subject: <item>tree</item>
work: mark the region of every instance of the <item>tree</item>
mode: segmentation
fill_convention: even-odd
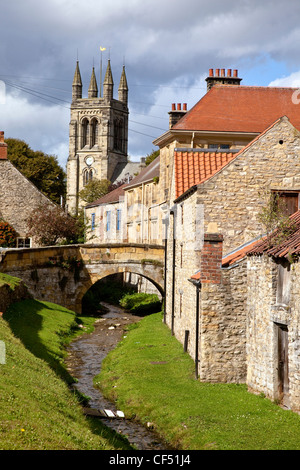
[[[147,154],[145,161],[146,166],[148,166],[153,160],[159,156],[160,152],[160,150],[154,150],[149,154]]]
[[[111,187],[111,183],[109,180],[105,179],[99,180],[95,179],[91,179],[79,193],[79,196],[84,202],[89,203],[93,202],[105,195],[109,192]]]
[[[66,191],[66,175],[64,171],[58,163],[56,156],[46,154],[40,151],[33,151],[26,142],[18,139],[9,138],[5,140],[8,146],[8,158],[21,173],[26,177],[44,194],[55,203],[59,204],[61,197],[65,197]]]
[[[15,247],[17,234],[15,230],[10,224],[3,220],[0,220],[0,247]]]
[[[51,206],[45,203],[34,209],[27,220],[28,231],[27,235],[32,237],[40,244],[46,246],[54,245],[59,241],[63,241],[69,243],[76,243],[77,241],[79,231],[76,219],[64,212],[60,207],[55,205]]]

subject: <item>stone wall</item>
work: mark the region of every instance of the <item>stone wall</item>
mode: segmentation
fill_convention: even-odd
[[[247,287],[246,278],[247,274],[246,269],[246,263],[245,260],[230,269],[222,269],[219,265],[220,277],[220,282],[210,282],[202,284],[201,295],[201,345],[200,368],[200,376],[203,381],[216,382],[223,382],[244,383],[246,379],[247,364],[246,363],[246,315],[245,306]]]
[[[288,335],[288,385],[289,393],[287,399],[289,408],[300,412],[300,341],[299,337],[300,325],[300,315],[299,311],[300,299],[300,262],[291,265],[290,292],[290,301],[288,305],[276,304],[276,292],[278,276],[278,265],[273,259],[264,255],[262,256],[248,256],[248,271],[247,282],[248,286],[247,315],[247,383],[250,390],[258,393],[262,393],[271,399],[280,401],[279,380],[278,374],[279,368],[278,345],[278,325],[283,325],[287,327]]]
[[[244,383],[246,379],[246,323],[245,302],[247,289],[246,278],[247,274],[245,260],[229,269],[222,269],[221,265],[222,257],[222,237],[218,234],[203,234],[203,238],[193,240],[188,239],[193,231],[192,225],[197,226],[196,205],[197,193],[182,201],[181,206],[176,208],[175,225],[171,216],[167,252],[167,277],[166,322],[171,331],[182,344],[196,363],[196,369],[201,380],[213,382],[227,382]],[[199,292],[199,307],[197,307],[197,287],[192,282],[200,281],[201,286]],[[180,226],[185,217],[190,221],[185,230]],[[176,233],[173,241],[174,226]],[[199,234],[199,226],[195,233]]]
[[[25,284],[21,280],[16,284],[12,287],[9,282],[5,282],[0,277],[0,315],[2,315],[12,303],[31,298],[31,296]]]
[[[81,304],[82,298],[87,291],[95,282],[112,274],[131,272],[141,275],[153,283],[163,294],[164,279],[164,270],[163,266],[164,256],[164,248],[156,246],[136,246],[132,244],[126,245],[76,245],[49,247],[31,249],[9,250],[4,252],[0,268],[0,272],[8,274],[22,279],[29,288],[30,292],[34,298],[59,304],[81,314]]]
[[[269,190],[300,190],[300,142],[299,133],[290,123],[288,119],[284,117],[247,147],[232,161],[214,176],[198,186],[198,203],[204,205],[204,216],[205,232],[211,231],[209,227],[214,226],[213,232],[221,233],[224,237],[224,254],[263,233],[264,229],[258,220],[258,213],[266,203],[265,192]]]
[[[26,237],[27,231],[27,219],[33,210],[41,204],[46,203],[52,205],[54,204],[44,195],[26,178],[19,172],[9,160],[5,159],[0,159],[0,179],[1,183],[0,188],[0,217],[14,227],[19,237]]]

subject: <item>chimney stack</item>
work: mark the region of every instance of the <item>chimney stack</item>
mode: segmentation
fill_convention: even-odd
[[[187,103],[183,103],[183,105],[180,104],[182,103],[177,103],[177,108],[175,103],[173,103],[172,106],[171,111],[169,111],[169,127],[170,129],[186,114],[187,110]]]
[[[221,69],[217,68],[218,69],[209,69],[209,74],[207,78],[206,77],[207,87],[207,91],[209,91],[213,86],[217,84],[226,85],[240,85],[240,83],[242,79],[238,77],[238,70],[234,68],[233,73],[231,69],[227,69],[227,76],[225,69]]]
[[[7,145],[4,141],[4,132],[2,131],[0,131],[0,160],[7,160]]]

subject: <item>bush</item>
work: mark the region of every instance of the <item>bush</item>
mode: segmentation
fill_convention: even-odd
[[[13,227],[9,224],[3,220],[0,220],[0,247],[14,247],[16,246],[16,242],[17,234]]]
[[[133,294],[127,294],[122,297],[119,303],[124,308],[132,313],[137,314],[147,314],[159,312],[161,309],[161,302],[156,294],[138,293]]]

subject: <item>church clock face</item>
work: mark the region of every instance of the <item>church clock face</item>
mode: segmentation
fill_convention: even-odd
[[[94,160],[95,159],[91,156],[90,156],[85,159],[87,160],[85,160],[87,165],[90,166],[93,164]]]

